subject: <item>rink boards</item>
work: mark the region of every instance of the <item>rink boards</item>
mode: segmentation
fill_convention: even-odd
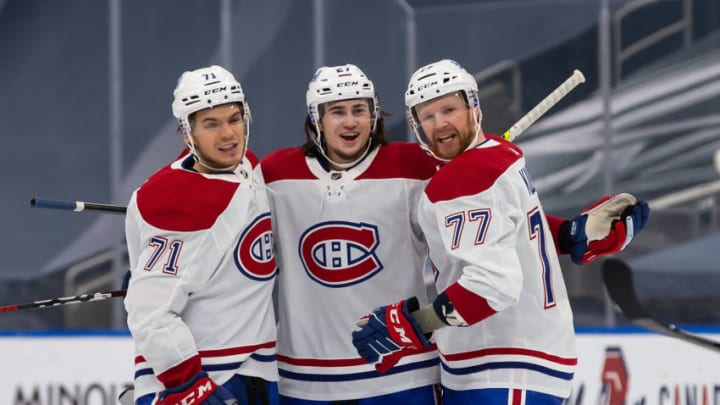
[[[720,353],[697,347],[687,343],[636,329],[578,329],[578,367],[575,377],[571,404],[627,404],[720,405]],[[0,404],[56,405],[77,403],[83,405],[115,405],[117,395],[132,382],[134,353],[129,335],[125,332],[89,333],[68,332],[52,333],[13,333],[0,334]],[[720,340],[720,328],[689,329],[711,339]]]

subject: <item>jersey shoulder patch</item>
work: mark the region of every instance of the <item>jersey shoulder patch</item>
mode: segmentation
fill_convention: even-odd
[[[316,176],[311,172],[306,163],[306,158],[301,148],[297,147],[280,149],[271,153],[264,158],[260,163],[261,168],[266,185],[279,180],[288,180],[293,179],[297,180],[306,179],[316,179]]]
[[[209,179],[200,174],[180,169],[173,169],[167,166],[148,179],[137,191],[137,206],[142,217],[149,225],[165,230],[191,232],[210,228],[216,221],[218,217],[228,206],[239,184],[218,179]]]
[[[496,137],[489,137],[488,142],[496,142],[493,146],[480,146],[462,153],[451,161],[434,175],[426,188],[425,193],[430,201],[434,202],[451,200],[459,197],[477,194],[490,188],[505,171],[518,160],[522,158],[522,151],[514,145]]]
[[[375,179],[402,178],[422,180],[428,179],[434,175],[438,166],[443,163],[432,157],[423,151],[417,143],[401,142],[393,142],[380,146],[378,153],[370,165],[357,179]]]

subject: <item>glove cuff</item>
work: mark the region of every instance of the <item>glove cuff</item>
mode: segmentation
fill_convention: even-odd
[[[568,255],[571,251],[571,247],[573,244],[572,238],[570,233],[573,221],[571,220],[565,220],[560,226],[558,234],[558,249],[563,253]]]
[[[218,387],[208,376],[205,371],[201,371],[194,376],[187,382],[177,387],[167,389],[161,393],[157,403],[160,405],[176,405],[185,404],[188,397],[192,397],[197,403],[201,403],[211,395]]]
[[[428,341],[425,337],[420,326],[410,312],[416,311],[419,307],[419,303],[416,297],[412,297],[402,301],[390,305],[386,308],[385,317],[390,339],[401,346],[419,348],[430,345]]]

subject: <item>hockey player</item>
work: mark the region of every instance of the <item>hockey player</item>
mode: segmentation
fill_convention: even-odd
[[[279,269],[279,293],[278,358],[281,404],[435,404],[435,386],[440,381],[437,354],[431,347],[416,352],[382,375],[358,355],[347,337],[355,327],[356,319],[376,303],[395,301],[410,295],[427,302],[423,275],[426,247],[415,217],[415,203],[439,162],[427,155],[415,143],[385,142],[383,115],[373,84],[356,65],[347,65],[319,68],[309,83],[306,95],[308,113],[305,124],[306,143],[300,147],[279,150],[262,159],[261,166],[269,190]]]
[[[578,264],[589,262],[596,257],[621,250],[644,225],[650,213],[647,204],[625,194],[601,200],[580,215],[555,227],[559,235],[556,243],[526,167],[522,151],[513,144],[482,132],[476,81],[455,61],[443,60],[418,69],[411,77],[405,99],[410,124],[427,150],[448,163],[436,173],[425,188],[418,205],[418,219],[429,246],[429,257],[437,272],[436,285],[440,293],[432,304],[423,306],[413,297],[373,310],[361,329],[352,333],[353,342],[359,353],[370,363],[378,362],[386,367],[404,356],[408,351],[430,346],[428,339],[433,334],[440,354],[443,404],[560,404],[569,396],[574,370],[577,363],[572,315],[556,251],[556,244]]]
[[[272,249],[271,221],[264,182],[255,156],[247,149],[250,112],[241,87],[231,73],[218,65],[182,73],[174,93],[173,110],[189,152],[154,174],[134,192],[128,205],[126,220],[126,235],[132,275],[125,300],[129,328],[136,346],[135,403],[140,404],[277,404],[276,328],[272,302],[272,288],[277,269]]]

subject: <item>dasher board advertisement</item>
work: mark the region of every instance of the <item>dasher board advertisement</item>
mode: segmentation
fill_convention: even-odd
[[[645,405],[720,405],[720,354],[686,342],[634,328],[622,329],[579,329],[577,338],[578,364],[574,380],[574,390],[567,404]],[[3,332],[0,337],[0,405],[118,405],[117,396],[133,381],[135,356],[131,339],[127,332],[106,332],[13,333]],[[720,340],[720,328],[691,329],[709,339]]]

